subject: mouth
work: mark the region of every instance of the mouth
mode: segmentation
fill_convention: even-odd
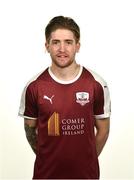
[[[57,57],[60,58],[67,58],[69,56],[65,54],[58,54]]]
[[[58,56],[56,57],[62,58],[66,58],[68,56],[65,56],[61,55],[63,56]]]

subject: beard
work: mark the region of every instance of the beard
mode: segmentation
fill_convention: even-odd
[[[53,65],[54,63],[57,67],[61,68],[65,68],[70,66],[74,61],[73,59],[67,60],[69,61],[63,60],[58,60],[54,58],[52,58]],[[65,62],[64,63],[64,61],[65,61]]]

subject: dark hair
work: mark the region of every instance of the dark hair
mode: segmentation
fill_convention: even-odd
[[[57,16],[52,19],[50,21],[46,27],[45,32],[46,41],[49,41],[50,39],[51,33],[56,30],[59,29],[67,29],[73,32],[73,33],[75,37],[76,42],[78,42],[80,38],[80,29],[79,27],[73,19],[68,17],[61,16]]]

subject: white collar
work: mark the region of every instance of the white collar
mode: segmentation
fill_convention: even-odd
[[[75,78],[71,80],[67,81],[61,80],[56,77],[52,72],[49,66],[48,70],[49,74],[50,75],[52,79],[61,84],[69,84],[73,83],[78,80],[81,75],[83,70],[83,66],[80,66],[80,68],[79,72]]]

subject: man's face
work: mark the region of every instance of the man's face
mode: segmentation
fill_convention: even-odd
[[[77,52],[78,52],[80,47],[80,43],[78,42],[77,44],[73,33],[73,32],[69,30],[65,29],[57,29],[57,30],[51,33],[51,36],[49,42],[46,42],[46,47],[48,51],[49,52],[52,59],[52,63],[61,68],[67,67],[72,64],[75,60],[76,51]]]

